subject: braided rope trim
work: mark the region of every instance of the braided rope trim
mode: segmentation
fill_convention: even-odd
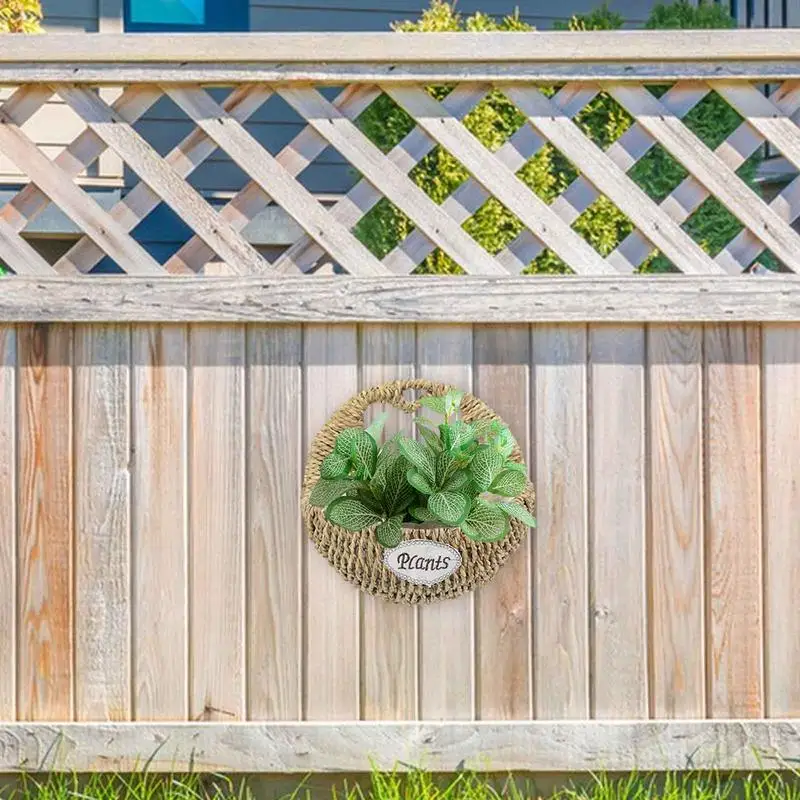
[[[378,543],[373,528],[355,534],[329,522],[324,518],[324,510],[312,507],[308,502],[311,490],[319,478],[320,465],[332,450],[337,436],[344,428],[364,426],[364,412],[373,404],[387,404],[413,415],[420,407],[419,403],[405,399],[404,392],[414,390],[433,395],[443,395],[453,387],[424,379],[410,379],[390,382],[364,390],[350,399],[333,414],[313,440],[305,469],[301,501],[301,510],[308,534],[317,549],[346,579],[366,592],[398,603],[419,604],[454,598],[491,580],[510,554],[519,546],[528,529],[521,521],[512,519],[509,533],[502,541],[491,543],[478,543],[467,538],[459,529],[424,525],[404,526],[404,540],[423,539],[451,546],[461,554],[462,564],[456,572],[440,583],[430,586],[410,583],[396,576],[383,563],[384,548]],[[461,406],[462,418],[468,422],[483,420],[503,420],[481,400],[470,394],[465,394]],[[533,515],[535,511],[535,497],[531,483],[520,500]],[[518,444],[510,457],[515,461],[522,461]]]

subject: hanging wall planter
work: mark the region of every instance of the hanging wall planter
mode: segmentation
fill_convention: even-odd
[[[489,581],[534,524],[534,495],[519,448],[502,420],[482,400],[439,383],[419,379],[390,382],[361,392],[337,410],[313,440],[304,478],[302,508],[307,530],[317,549],[343,576],[367,592],[398,602],[423,603],[455,597]],[[366,428],[363,415],[372,404],[390,405],[414,416],[419,437],[382,435],[382,419]],[[403,397],[411,389],[421,396],[414,402]]]

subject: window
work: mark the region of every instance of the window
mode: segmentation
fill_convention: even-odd
[[[125,0],[124,6],[125,16],[125,30],[133,32],[176,32],[247,31],[249,27],[249,0]]]

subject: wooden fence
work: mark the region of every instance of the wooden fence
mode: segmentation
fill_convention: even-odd
[[[800,30],[673,33],[174,37],[126,36],[13,37],[0,48],[0,82],[20,87],[0,109],[0,148],[31,180],[0,213],[0,257],[16,274],[0,279],[0,720],[0,771],[58,768],[83,770],[187,767],[250,772],[361,771],[369,762],[544,771],[777,766],[800,751],[800,490],[800,292],[799,181],[767,204],[735,172],[767,140],[800,167]],[[313,550],[300,525],[299,486],[308,443],[333,410],[362,387],[405,375],[439,379],[474,391],[503,416],[523,443],[538,495],[538,527],[489,586],[455,600],[418,608],[391,605],[355,591]],[[86,131],[51,162],[26,135],[22,124],[55,92],[86,121]],[[482,147],[459,121],[493,88],[502,90],[529,120],[495,153]],[[299,173],[331,144],[364,178],[330,210],[301,187]],[[109,147],[142,178],[111,212],[101,209],[74,179]],[[158,155],[131,125],[164,92],[197,124],[197,130],[166,156]],[[306,130],[274,156],[249,136],[244,121],[275,92],[308,121]],[[218,212],[184,179],[219,145],[252,180]],[[580,171],[581,175],[549,206],[514,174],[548,140]],[[612,254],[602,257],[571,225],[601,195],[625,212],[636,229]],[[354,225],[385,196],[416,225],[398,247],[380,260],[353,235]],[[384,91],[418,122],[397,148],[383,154],[352,121]],[[270,263],[245,238],[246,223],[270,203],[282,205],[306,234]],[[436,145],[446,148],[473,176],[438,206],[407,175]],[[183,247],[160,265],[130,233],[162,201],[192,230]],[[600,91],[616,99],[635,119],[630,129],[603,151],[571,119]],[[743,124],[712,152],[680,119],[712,91],[739,111]],[[520,219],[524,230],[496,254],[482,249],[462,225],[491,195]],[[22,234],[51,202],[86,232],[65,254],[50,264]],[[708,255],[681,225],[711,196],[738,217],[743,229],[718,253]],[[655,202],[628,176],[629,168],[657,144],[683,164],[688,175],[665,200]],[[458,261],[466,276],[407,276],[436,247]],[[570,264],[572,277],[518,274],[545,247]],[[654,249],[669,257],[679,275],[633,275]],[[767,249],[782,269],[762,278],[743,271]],[[126,275],[91,273],[107,254]],[[440,102],[423,87],[450,82],[457,86]],[[111,106],[94,91],[98,85],[122,89]],[[348,275],[308,275],[332,260]],[[332,103],[315,86],[347,84]],[[204,86],[234,87],[220,104]],[[538,90],[547,81],[560,87],[552,98]],[[780,85],[767,97],[756,88],[766,81]],[[663,95],[647,91],[651,83],[671,84]]]

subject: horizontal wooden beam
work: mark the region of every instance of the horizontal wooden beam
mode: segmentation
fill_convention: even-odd
[[[800,321],[800,276],[742,277],[641,276],[584,278],[569,276],[523,276],[519,277],[435,276],[356,278],[347,276],[283,278],[243,277],[168,277],[100,276],[39,278],[0,277],[0,322],[202,322],[351,323],[355,322],[408,323],[442,322],[465,323],[613,322]]]
[[[439,772],[454,772],[462,765],[475,771],[543,773],[585,771],[748,770],[774,769],[800,759],[800,721],[638,721],[375,723],[17,723],[0,725],[0,772],[41,771],[135,771],[145,767],[156,772],[193,770],[232,773],[368,773],[372,763],[383,769],[407,770],[414,765]]]
[[[396,64],[464,62],[468,63],[505,63],[651,61],[656,53],[659,61],[759,61],[800,59],[800,29],[731,30],[493,33],[269,33],[144,35],[106,34],[48,34],[45,47],[40,37],[2,37],[0,61],[39,64],[58,62],[87,63],[118,62],[202,63],[241,62],[305,63],[310,60],[337,63],[392,62]]]

